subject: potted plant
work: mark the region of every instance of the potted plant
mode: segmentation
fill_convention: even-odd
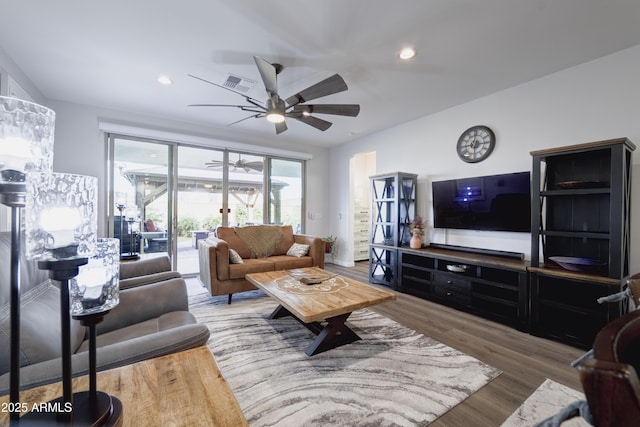
[[[335,242],[336,244],[337,238],[338,237],[331,235],[328,236],[321,239],[325,242],[325,252],[326,254],[330,254],[333,256],[335,255],[336,247]]]
[[[424,235],[424,222],[422,217],[418,215],[415,215],[413,220],[410,224],[409,229],[411,234],[410,247],[414,249],[419,249],[422,245],[422,238]]]

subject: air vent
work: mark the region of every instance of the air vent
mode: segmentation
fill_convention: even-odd
[[[233,90],[241,92],[247,92],[253,88],[257,82],[253,80],[235,75],[229,74],[227,78],[222,85]]]

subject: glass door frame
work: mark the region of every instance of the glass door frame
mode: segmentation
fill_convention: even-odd
[[[273,161],[277,160],[300,163],[300,169],[301,173],[300,180],[301,189],[300,202],[301,206],[300,219],[300,226],[303,233],[306,229],[306,161],[300,159],[269,155],[265,155],[266,172],[264,175],[264,182],[263,186],[266,190],[263,199],[264,209],[263,207],[264,216],[263,214],[265,224],[272,223],[273,214],[272,209],[271,197],[273,190],[272,179]],[[295,227],[293,232],[296,233]]]
[[[175,169],[175,163],[177,145],[171,142],[141,137],[125,135],[114,133],[105,133],[105,138],[107,153],[107,186],[106,193],[107,205],[105,208],[105,231],[109,237],[113,237],[115,232],[113,228],[114,222],[109,220],[114,218],[116,214],[115,173],[115,141],[118,139],[124,139],[139,142],[149,143],[166,146],[168,151],[167,170],[167,223],[170,225],[167,230],[167,240],[172,243],[167,246],[167,253],[174,264],[174,255],[177,249],[174,237],[175,233],[176,216],[175,201],[174,195],[176,190]]]

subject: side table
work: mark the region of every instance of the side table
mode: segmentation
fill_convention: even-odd
[[[97,373],[97,389],[117,397],[122,402],[123,410],[122,425],[135,427],[176,426],[188,426],[199,425],[229,427],[249,426],[230,388],[220,372],[208,347],[202,346],[197,348]],[[62,395],[62,384],[58,382],[20,392],[20,403],[30,408],[35,404],[46,402]],[[89,390],[88,375],[73,379],[73,391]],[[0,411],[0,425],[9,425],[9,413]],[[9,396],[1,396],[0,401],[0,408],[4,408],[9,401]]]

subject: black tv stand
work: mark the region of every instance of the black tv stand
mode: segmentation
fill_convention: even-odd
[[[524,253],[490,249],[461,246],[445,244],[435,243],[431,243],[428,247],[457,251],[462,252],[482,254],[522,260],[524,259]]]
[[[527,263],[522,260],[469,252],[466,248],[459,246],[460,250],[450,249],[447,244],[437,248],[432,246],[421,249],[400,248],[398,252],[399,274],[399,291],[447,305],[527,331],[529,326],[529,300]]]

